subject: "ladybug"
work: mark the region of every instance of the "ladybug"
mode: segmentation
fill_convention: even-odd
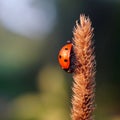
[[[71,57],[73,44],[71,42],[67,41],[67,44],[63,46],[59,52],[58,56],[58,60],[61,67],[61,68],[67,72],[71,73],[72,72],[71,65]]]

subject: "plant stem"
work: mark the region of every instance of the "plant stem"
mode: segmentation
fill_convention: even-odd
[[[93,43],[92,39],[93,37],[93,29],[91,26],[91,22],[89,18],[84,15],[80,15],[80,22],[79,24],[77,20],[76,23],[76,25],[73,32],[73,50],[75,58],[74,61],[75,70],[74,68],[73,78],[74,80],[72,91],[73,90],[72,107],[72,116],[71,114],[72,120],[93,120],[93,112],[95,108],[95,70],[96,65],[95,63],[95,59]]]

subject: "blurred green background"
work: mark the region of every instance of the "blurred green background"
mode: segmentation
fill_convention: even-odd
[[[3,18],[4,14],[0,14],[0,19],[4,18],[1,23],[0,32],[0,120],[70,120],[71,99],[72,93],[71,89],[72,85],[72,75],[65,72],[61,70],[57,61],[57,56],[58,52],[62,45],[66,43],[67,40],[71,40],[73,35],[72,34],[73,28],[77,19],[79,19],[79,15],[83,13],[89,16],[92,22],[94,29],[94,34],[96,57],[97,64],[96,85],[96,101],[95,120],[120,120],[120,67],[120,4],[120,0],[74,0],[76,1],[68,0],[53,0],[51,1],[45,0],[44,10],[48,9],[47,13],[42,14],[41,18],[48,15],[53,16],[53,20],[49,21],[49,16],[39,24],[44,25],[40,28],[45,30],[41,32],[38,28],[38,34],[33,36],[28,32],[31,35],[21,34],[21,32],[12,29],[12,25],[9,21],[14,14],[6,14],[10,17],[4,17]],[[39,8],[43,1],[41,0],[33,0],[36,7]],[[7,22],[2,22],[7,19],[7,20],[11,27],[6,27]],[[21,23],[25,20],[21,13],[21,18]],[[43,27],[49,22],[48,29]],[[16,3],[16,8],[13,7],[13,11],[16,11],[17,5]],[[11,0],[13,2],[8,4],[13,4],[16,0]],[[51,9],[49,11],[49,4],[51,5]],[[3,9],[4,12],[8,11]],[[23,34],[25,29],[23,28]],[[30,27],[26,25],[28,28]]]

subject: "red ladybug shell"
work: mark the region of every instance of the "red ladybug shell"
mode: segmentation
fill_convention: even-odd
[[[67,71],[69,70],[70,64],[70,56],[72,48],[72,43],[67,43],[67,44],[63,46],[59,52],[58,56],[58,60],[61,67],[63,69]]]

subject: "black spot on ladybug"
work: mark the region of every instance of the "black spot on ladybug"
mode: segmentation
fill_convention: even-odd
[[[60,60],[62,56],[60,54],[59,56]]]
[[[66,59],[64,59],[64,62],[68,62],[68,60]]]
[[[65,48],[65,50],[68,50],[68,48]]]

